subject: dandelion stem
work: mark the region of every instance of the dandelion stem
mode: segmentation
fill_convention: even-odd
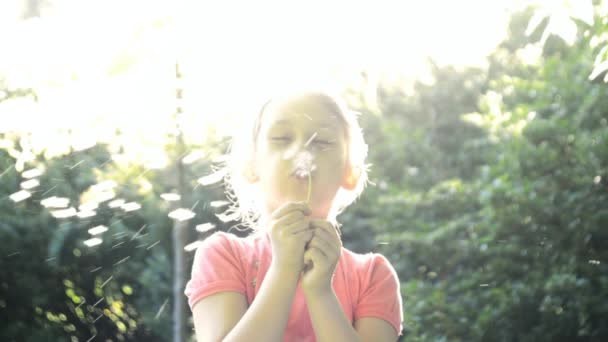
[[[307,203],[311,204],[310,203],[310,200],[312,187],[311,178],[311,172],[308,172],[308,188],[307,199]]]

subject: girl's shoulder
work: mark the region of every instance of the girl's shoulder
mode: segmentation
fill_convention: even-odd
[[[346,272],[351,273],[359,278],[366,278],[369,282],[373,279],[383,278],[388,276],[397,278],[397,274],[391,262],[383,255],[379,253],[370,252],[362,254],[363,253],[357,253],[343,247],[340,260],[341,263]]]
[[[266,250],[268,240],[266,234],[253,234],[246,237],[240,237],[232,233],[221,231],[217,231],[205,239],[200,245],[199,249],[211,249],[224,251],[228,253],[242,257],[247,254],[258,253]]]

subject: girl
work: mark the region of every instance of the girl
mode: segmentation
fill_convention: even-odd
[[[367,180],[365,160],[367,148],[354,113],[346,110],[331,96],[318,92],[308,92],[273,99],[263,106],[246,133],[234,136],[227,165],[226,179],[234,211],[256,232],[245,239],[232,234],[218,232],[206,239],[195,255],[191,277],[184,290],[192,311],[197,341],[395,341],[402,330],[402,302],[397,274],[387,259],[379,254],[357,254],[342,247],[336,216],[355,200],[362,191]]]

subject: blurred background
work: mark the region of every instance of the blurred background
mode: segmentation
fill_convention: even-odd
[[[293,3],[285,1],[165,1],[13,0],[0,3],[0,222],[0,341],[194,341],[192,319],[183,294],[197,243],[217,230],[246,235],[225,211],[228,205],[216,166],[224,159],[230,132],[274,93],[293,87],[321,86],[337,92],[358,112],[370,149],[371,183],[361,198],[341,216],[344,245],[358,253],[382,252],[398,271],[404,303],[404,341],[608,341],[608,2],[596,0],[497,1],[346,1]]]

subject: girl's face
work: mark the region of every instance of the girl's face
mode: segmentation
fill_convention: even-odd
[[[266,216],[287,201],[306,201],[309,191],[309,172],[311,177],[310,205],[313,217],[326,218],[338,189],[342,186],[347,164],[347,145],[342,120],[319,103],[280,103],[272,106],[263,113],[256,145],[255,166],[264,200]]]

